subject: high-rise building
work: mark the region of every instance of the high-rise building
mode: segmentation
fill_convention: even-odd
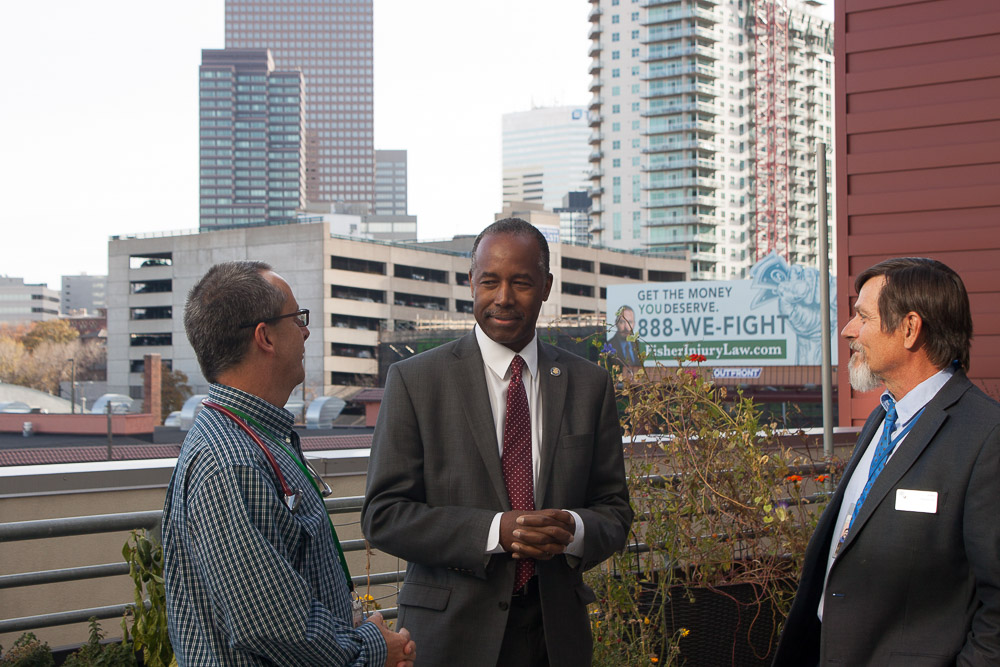
[[[105,309],[107,305],[106,291],[107,287],[107,276],[81,274],[83,275],[62,275],[61,280],[61,312],[65,315],[95,315],[99,309]]]
[[[550,212],[562,205],[563,197],[572,191],[585,191],[589,184],[588,140],[589,132],[586,108],[579,106],[560,106],[503,114],[502,122],[503,198],[504,203],[521,202],[539,202]]]
[[[375,215],[407,215],[407,152],[403,150],[375,150],[375,190],[374,211]]]
[[[48,288],[47,284],[26,284],[22,278],[0,276],[0,322],[8,323],[51,320],[59,317],[59,292]]]
[[[200,223],[201,229],[217,229],[254,223],[287,221],[305,206],[304,118],[304,90],[302,73],[296,70],[276,69],[271,53],[265,49],[226,49],[222,50],[203,50],[199,78],[200,136]]]
[[[306,197],[309,202],[343,203],[352,205],[355,213],[369,213],[374,196],[373,105],[373,25],[372,0],[225,0],[225,44],[227,48],[268,48],[282,68],[301,69],[306,79]]]
[[[757,74],[753,18],[755,5],[770,2],[785,6],[786,0],[750,0],[733,4],[714,0],[591,0],[591,99],[589,112],[591,155],[592,230],[598,243],[617,248],[688,249],[693,279],[743,278],[758,254],[756,233],[755,142],[764,137],[761,119],[780,124],[787,137],[786,197],[780,204],[787,208],[788,244],[782,248],[792,262],[812,263],[816,254],[816,194],[815,141],[832,142],[832,25],[815,12],[812,1],[787,0],[791,11],[783,13],[788,48],[774,64],[787,82],[787,93],[766,112],[755,102],[755,80],[765,81],[774,72]]]

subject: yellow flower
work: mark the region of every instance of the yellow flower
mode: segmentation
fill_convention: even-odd
[[[650,624],[650,620],[648,617],[644,617],[644,621],[643,619],[644,624],[648,625]]]
[[[686,628],[682,628],[678,631],[681,637],[686,637],[690,634],[690,630]]]
[[[659,661],[658,657],[656,656],[652,656],[650,657],[651,663],[658,663]]]

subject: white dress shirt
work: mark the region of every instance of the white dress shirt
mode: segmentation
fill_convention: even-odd
[[[834,529],[829,552],[826,573],[826,579],[834,562],[841,535],[868,480],[870,468],[884,428],[884,422],[877,428],[864,453],[847,484]],[[950,365],[919,384],[896,403],[897,419],[893,429],[895,431],[906,428],[923,408],[953,376],[956,370]],[[826,587],[824,582],[824,590],[817,609],[817,616],[822,622]],[[889,404],[887,399],[894,397],[886,390],[879,399],[884,409],[888,410]],[[888,461],[899,448],[906,436],[905,432],[889,454]]]
[[[531,425],[532,464],[534,488],[537,492],[540,464],[540,447],[542,432],[542,397],[540,391],[537,338],[537,332],[523,349],[516,353],[509,348],[492,340],[476,324],[475,332],[484,363],[484,371],[496,432],[498,454],[502,456],[504,427],[506,416],[506,399],[510,376],[510,366],[515,354],[519,354],[525,363],[522,373],[522,381],[527,395]],[[571,510],[566,510],[574,517],[575,531],[573,540],[566,548],[564,553],[575,556],[583,556],[584,525],[579,515]],[[485,553],[502,553],[504,550],[500,543],[500,522],[502,513],[497,513],[491,524]],[[536,507],[540,500],[535,496]]]

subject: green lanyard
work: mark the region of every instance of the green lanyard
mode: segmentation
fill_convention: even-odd
[[[252,417],[237,409],[229,406],[224,406],[232,412],[256,428],[270,440],[278,445],[296,464],[300,469],[305,477],[309,480],[325,510],[322,493],[314,476],[299,458],[279,439]],[[345,576],[349,590],[354,591],[354,585],[337,532],[328,513],[324,512],[330,526],[332,536],[343,572]]]

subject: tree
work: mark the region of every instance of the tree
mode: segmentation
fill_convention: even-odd
[[[68,343],[79,339],[79,332],[70,325],[65,319],[52,320],[35,322],[29,331],[23,336],[22,341],[25,347],[32,352],[43,343]]]
[[[63,326],[52,326],[56,321],[36,323],[29,329],[0,327],[0,381],[23,386],[58,395],[60,380],[70,380],[74,363],[77,381],[103,379],[106,351],[104,346],[96,342],[85,343],[78,340],[78,333],[63,321]]]
[[[161,360],[161,419],[165,419],[170,413],[181,409],[184,403],[193,393],[188,383],[188,378],[186,374],[180,371],[169,370]]]

